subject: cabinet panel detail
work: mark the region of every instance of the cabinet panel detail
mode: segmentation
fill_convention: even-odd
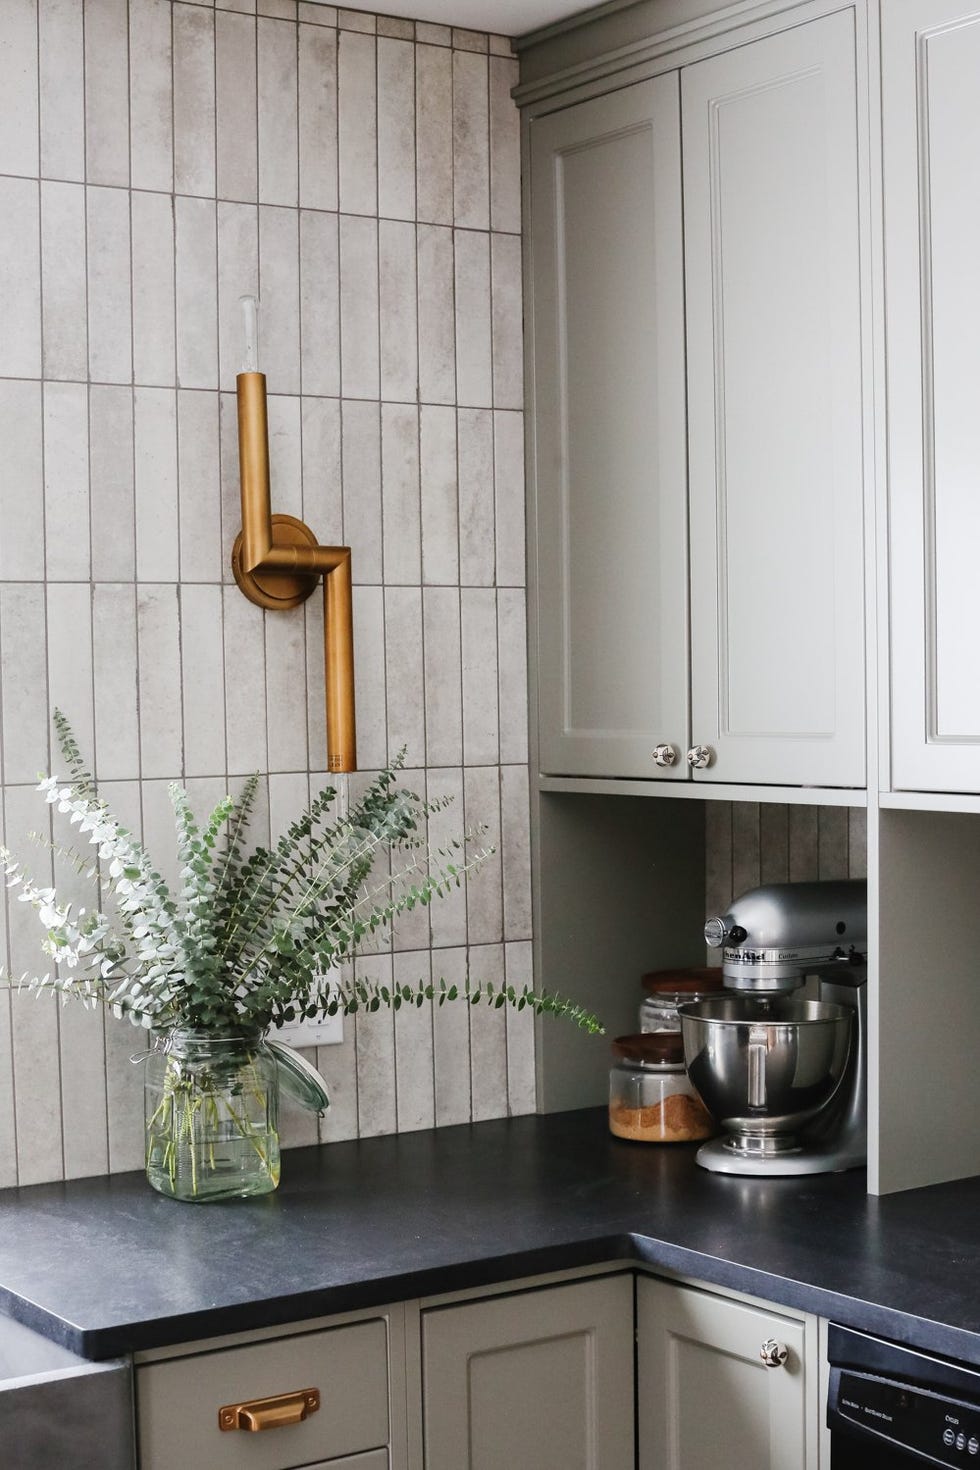
[[[136,1378],[138,1435],[142,1470],[173,1470],[174,1465],[208,1466],[210,1470],[288,1470],[386,1446],[389,1433],[386,1323],[374,1320],[353,1325],[138,1367]],[[259,1433],[220,1431],[217,1418],[221,1405],[295,1391],[308,1386],[321,1390],[321,1409],[301,1422]],[[363,1462],[366,1470],[386,1463],[369,1457]],[[354,1458],[350,1463],[359,1470],[363,1461]]]
[[[425,1470],[512,1470],[521,1465],[540,1470],[633,1470],[633,1279],[625,1274],[427,1312],[423,1320]]]
[[[892,654],[892,786],[897,789],[980,791],[980,664],[976,634],[980,613],[976,550],[980,540],[980,500],[975,491],[980,454],[980,371],[974,345],[980,322],[980,280],[971,243],[980,231],[980,109],[975,82],[980,61],[980,11],[948,0],[900,1],[883,9],[883,62]]]
[[[684,779],[684,763],[656,764],[652,751],[663,743],[687,749],[686,487],[679,112],[678,79],[673,74],[532,121],[530,254],[535,423],[533,478],[536,507],[540,757],[543,771]]]
[[[807,1447],[807,1393],[817,1389],[807,1378],[804,1324],[704,1292],[640,1277],[637,1283],[638,1339],[639,1470],[700,1470],[717,1465],[751,1467],[755,1470],[800,1470],[815,1462]],[[766,1367],[759,1351],[770,1338],[787,1353],[781,1366]]]
[[[692,737],[716,749],[717,759],[694,779],[855,786],[864,783],[863,482],[861,318],[854,33],[852,12],[843,11],[686,68],[682,74],[691,513]]]

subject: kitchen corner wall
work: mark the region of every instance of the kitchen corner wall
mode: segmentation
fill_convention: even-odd
[[[202,808],[255,769],[269,776],[260,832],[275,834],[325,777],[320,599],[291,614],[263,615],[233,585],[228,555],[239,524],[234,384],[239,352],[238,296],[255,290],[262,299],[262,365],[268,374],[274,509],[304,516],[321,538],[353,546],[359,751],[366,772],[405,748],[412,783],[456,800],[431,834],[438,841],[485,821],[498,853],[469,890],[398,923],[392,944],[358,962],[363,974],[404,981],[465,975],[520,984],[531,977],[526,726],[519,147],[512,52],[506,39],[289,0],[3,0],[0,28],[0,639],[3,805],[7,841],[20,853],[47,816],[33,783],[50,761],[48,710],[57,703],[70,717],[105,794],[167,867],[174,859],[166,783],[182,778]],[[0,1186],[107,1172],[141,1165],[141,1075],[128,1059],[142,1039],[128,1024],[18,991],[0,994]],[[318,1054],[334,1099],[321,1134],[326,1141],[533,1110],[534,1044],[530,1018],[458,1005],[348,1021],[343,1045]],[[6,916],[10,966],[16,975],[41,965],[37,918],[15,902]],[[316,1141],[316,1121],[290,1114],[286,1141]],[[27,850],[35,873],[50,870],[45,847]]]

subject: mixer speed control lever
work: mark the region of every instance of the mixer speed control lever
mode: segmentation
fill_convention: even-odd
[[[776,1368],[781,1366],[787,1361],[788,1351],[786,1345],[773,1338],[768,1338],[762,1345],[760,1351],[760,1358],[767,1368]]]

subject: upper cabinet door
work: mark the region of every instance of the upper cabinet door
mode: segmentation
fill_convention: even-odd
[[[530,346],[532,366],[532,543],[535,549],[540,769],[553,774],[684,778],[688,737],[685,412],[682,233],[678,78],[675,72],[530,122]],[[677,751],[674,765],[656,765],[652,752],[663,743]]]
[[[692,737],[716,753],[699,780],[857,787],[865,783],[862,384],[855,38],[852,11],[844,10],[684,69],[682,76],[691,539]]]
[[[953,0],[889,0],[882,8],[882,43],[889,478],[892,749],[892,789],[980,791],[980,353],[980,272],[977,253],[980,231],[980,7]]]

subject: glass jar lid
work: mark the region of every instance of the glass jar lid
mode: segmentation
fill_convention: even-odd
[[[684,1068],[683,1040],[680,1032],[647,1032],[621,1036],[612,1040],[611,1049],[614,1058],[641,1067]]]
[[[659,970],[642,976],[642,987],[651,995],[684,995],[717,993],[724,989],[721,967],[688,967]]]

